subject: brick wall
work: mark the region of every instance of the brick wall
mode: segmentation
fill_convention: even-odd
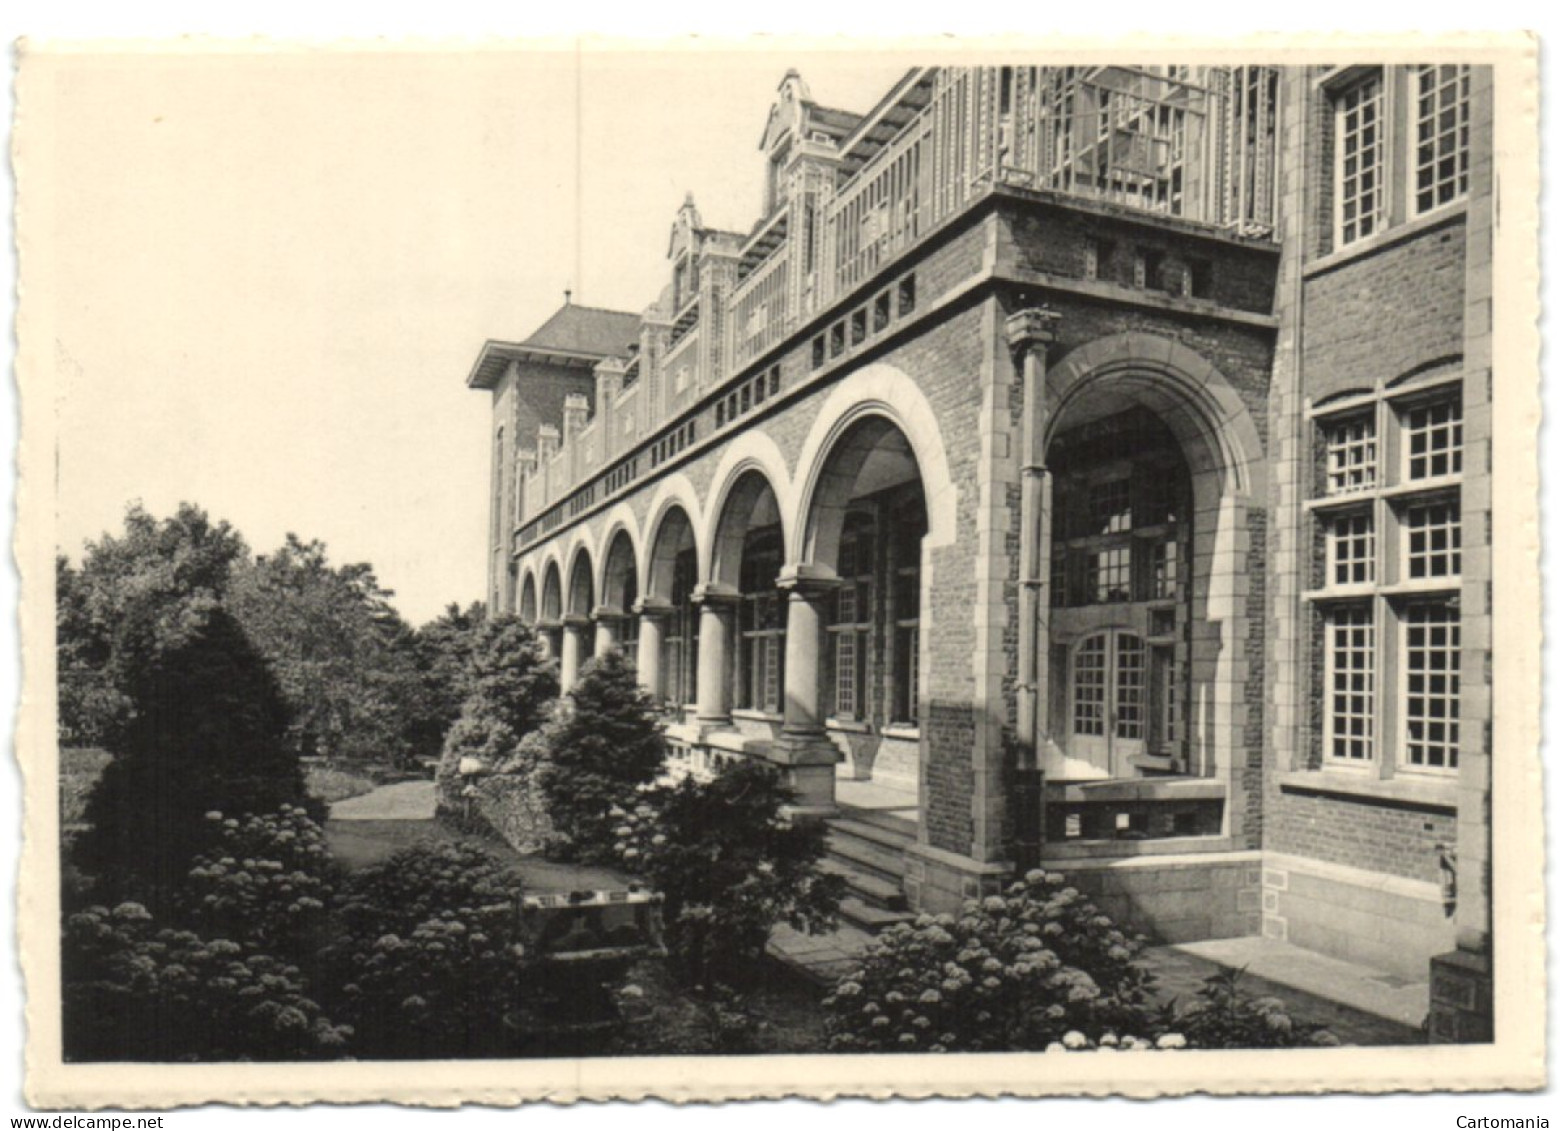
[[[1305,289],[1304,365],[1306,392],[1314,401],[1350,389],[1370,388],[1377,380],[1389,381],[1444,357],[1463,353],[1464,231],[1461,218],[1360,257],[1308,280]]]
[[[1374,799],[1362,799],[1285,789],[1280,791],[1267,817],[1265,848],[1347,866],[1362,867],[1410,879],[1435,882],[1439,880],[1437,844],[1455,844],[1457,820],[1454,812]]]

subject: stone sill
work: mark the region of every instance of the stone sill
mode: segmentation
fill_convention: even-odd
[[[772,744],[771,739],[745,735],[731,731],[706,733],[701,740],[701,745],[731,753],[747,756],[761,754],[769,749]]]
[[[775,724],[778,725],[783,723],[783,715],[754,709],[733,709],[730,716],[736,720]]]
[[[1464,222],[1467,214],[1467,200],[1465,198],[1426,214],[1397,224],[1380,233],[1333,251],[1315,260],[1303,269],[1303,278],[1308,282],[1337,268],[1438,228]]]
[[[1062,785],[1060,798],[1048,791],[1047,801],[1084,802],[1207,800],[1223,800],[1226,796],[1226,785],[1221,781],[1205,778],[1157,779],[1104,780],[1095,783]]]
[[[1454,775],[1441,780],[1399,777],[1384,779],[1341,771],[1294,771],[1275,775],[1280,791],[1323,794],[1391,801],[1456,812],[1458,780]]]
[[[1049,867],[1058,862],[1109,859],[1126,857],[1204,855],[1232,852],[1235,843],[1229,836],[1206,836],[1168,837],[1137,840],[1115,839],[1048,841],[1041,848],[1042,867]]]
[[[839,732],[865,734],[871,733],[872,727],[870,723],[862,721],[848,719],[828,718],[825,724],[827,730]]]
[[[921,736],[919,727],[900,724],[891,724],[881,729],[881,737],[888,739],[914,741],[919,742]]]

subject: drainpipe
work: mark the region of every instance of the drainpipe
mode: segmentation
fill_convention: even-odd
[[[1044,838],[1043,757],[1047,735],[1048,598],[1043,589],[1048,579],[1047,558],[1049,490],[1044,462],[1046,422],[1045,388],[1047,349],[1055,340],[1059,313],[1039,307],[1014,312],[1006,321],[1008,343],[1023,372],[1023,424],[1020,453],[1021,479],[1017,692],[1019,740],[1012,794],[1012,820],[1015,859],[1021,871],[1039,866]]]

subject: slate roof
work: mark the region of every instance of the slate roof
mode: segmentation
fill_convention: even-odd
[[[566,303],[529,337],[520,342],[487,341],[466,381],[471,388],[493,388],[510,360],[528,360],[588,369],[603,358],[628,356],[631,345],[638,342],[641,317],[637,314]]]

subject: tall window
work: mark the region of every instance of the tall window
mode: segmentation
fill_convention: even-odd
[[[1312,508],[1327,550],[1320,589],[1311,593],[1320,611],[1325,685],[1322,689],[1324,766],[1365,767],[1378,776],[1454,771],[1458,764],[1460,637],[1459,610],[1463,533],[1461,521],[1462,411],[1458,382],[1378,394],[1365,410],[1356,405],[1338,416],[1317,418],[1320,459]],[[1400,457],[1377,464],[1377,436],[1383,450]]]
[[[674,564],[671,600],[673,610],[668,619],[663,640],[662,670],[667,704],[675,708],[692,701],[696,693],[699,609],[691,602],[697,574],[696,552],[690,548],[679,553]]]
[[[896,508],[894,513],[893,570],[893,635],[894,671],[891,721],[910,724],[918,723],[920,642],[921,544],[926,528],[922,499],[918,498]]]
[[[862,719],[870,713],[868,674],[872,667],[871,632],[873,617],[875,542],[871,515],[853,513],[847,517],[841,539],[838,572],[842,582],[834,595],[834,614],[830,628],[833,657],[834,716],[845,719]]]
[[[1415,69],[1414,92],[1417,99],[1415,118],[1414,205],[1416,213],[1425,213],[1466,195],[1468,188],[1470,108],[1470,72],[1467,66],[1441,65],[1422,65]]]
[[[1333,198],[1332,247],[1338,249],[1375,236],[1394,225],[1432,213],[1466,198],[1470,188],[1473,69],[1468,65],[1437,65],[1379,67],[1362,76],[1357,68],[1342,73],[1330,92],[1333,132]]]
[[[737,702],[741,708],[776,713],[782,710],[785,618],[785,603],[775,584],[780,570],[782,553],[779,532],[772,528],[749,534],[744,547],[740,577],[739,631],[741,639]]]
[[[1460,627],[1458,610],[1442,602],[1409,606],[1403,619],[1405,680],[1403,714],[1407,762],[1413,767],[1453,771],[1458,766],[1460,665]]]
[[[1374,626],[1370,607],[1347,606],[1335,610],[1329,619],[1327,634],[1327,750],[1331,758],[1347,763],[1362,763],[1374,758],[1375,678],[1376,655]]]
[[[1372,235],[1380,228],[1384,208],[1384,186],[1385,160],[1382,77],[1378,74],[1351,87],[1337,98],[1335,108],[1338,225],[1337,242],[1341,246]]]

